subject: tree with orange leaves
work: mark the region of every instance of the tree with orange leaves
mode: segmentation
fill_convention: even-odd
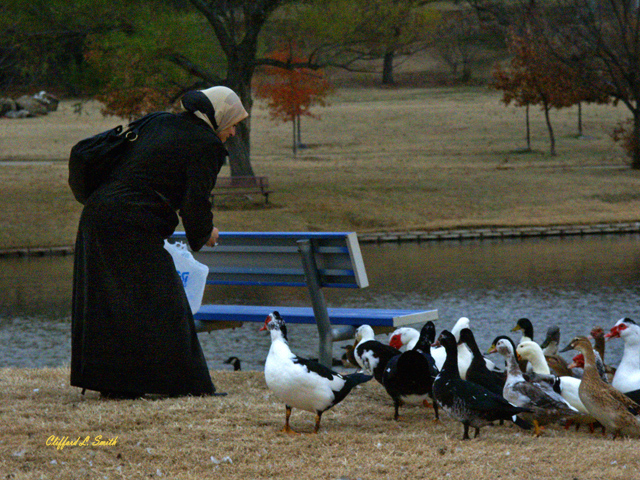
[[[308,68],[296,68],[292,65],[304,63],[305,59],[297,52],[294,45],[290,44],[273,52],[269,57],[281,64],[289,65],[289,68],[284,68],[267,66],[262,69],[263,74],[256,83],[256,97],[266,99],[271,118],[283,122],[292,122],[293,128],[293,152],[295,157],[298,148],[301,144],[300,133],[300,120],[303,115],[313,118],[320,118],[310,112],[313,105],[327,106],[325,97],[332,92],[333,88],[320,70],[312,70]]]

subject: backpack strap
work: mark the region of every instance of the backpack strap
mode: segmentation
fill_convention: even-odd
[[[128,126],[119,135],[124,135],[127,140],[133,142],[137,140],[140,130],[147,124],[152,120],[161,116],[166,115],[172,115],[168,112],[155,112],[144,116],[128,124]]]

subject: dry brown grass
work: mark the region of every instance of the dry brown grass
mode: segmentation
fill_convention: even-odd
[[[392,404],[382,387],[373,381],[359,388],[340,404],[325,414],[319,435],[308,434],[313,428],[313,414],[294,410],[292,425],[305,434],[294,436],[278,433],[284,422],[284,406],[268,392],[262,372],[212,372],[218,390],[229,392],[227,397],[123,401],[103,401],[93,391],[84,397],[68,384],[68,368],[51,369],[0,369],[0,471],[3,479],[152,478],[191,479],[215,478],[220,479],[380,479],[421,478],[484,479],[489,478],[570,480],[639,478],[640,456],[638,440],[610,440],[583,428],[578,431],[550,426],[539,439],[513,426],[484,427],[478,440],[462,441],[462,426],[444,415],[440,423],[434,423],[432,411],[417,407],[402,409],[403,418],[397,423],[392,420]],[[86,446],[70,446],[60,449],[46,443],[51,436],[71,440],[90,438]],[[118,438],[112,445],[92,445],[100,434],[103,440]]]
[[[291,150],[291,124],[274,124],[259,103],[252,113],[252,161],[256,175],[268,175],[273,189],[271,206],[264,208],[261,200],[221,200],[215,223],[221,230],[354,230],[359,232],[491,226],[509,226],[636,221],[640,210],[639,172],[630,170],[623,154],[608,135],[616,122],[628,116],[624,107],[584,106],[584,138],[577,138],[576,108],[552,113],[559,155],[552,157],[548,154],[548,138],[541,111],[531,111],[533,152],[524,154],[524,110],[501,105],[499,94],[482,88],[452,89],[403,89],[341,88],[328,107],[317,111],[321,120],[303,120],[303,141],[308,145],[294,160]],[[2,158],[60,160],[49,165],[13,163],[0,166],[0,180],[6,193],[0,197],[0,248],[73,244],[80,208],[66,187],[66,156],[74,141],[118,123],[117,119],[100,117],[95,104],[87,103],[81,116],[73,113],[72,102],[63,102],[60,110],[46,117],[21,120],[2,120]]]

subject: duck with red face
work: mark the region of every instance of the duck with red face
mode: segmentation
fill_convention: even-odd
[[[337,373],[317,362],[297,356],[289,348],[286,325],[279,312],[273,311],[266,319],[264,325],[260,330],[269,330],[271,337],[271,344],[265,365],[265,378],[268,388],[286,405],[286,412],[285,425],[282,431],[288,433],[295,433],[290,426],[290,418],[293,408],[305,410],[316,414],[314,433],[318,432],[322,415],[326,411],[340,402],[359,384],[368,381],[373,377],[359,373],[344,375]]]
[[[624,393],[640,389],[640,328],[635,321],[629,318],[623,318],[617,322],[605,336],[609,339],[620,338],[624,341],[624,349],[622,358],[611,383],[614,388]]]

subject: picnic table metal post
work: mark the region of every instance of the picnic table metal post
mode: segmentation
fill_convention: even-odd
[[[301,254],[306,280],[311,299],[313,309],[319,334],[319,362],[327,367],[331,368],[332,364],[332,341],[333,343],[332,331],[325,298],[321,290],[321,284],[312,246],[309,239],[297,240],[298,249]]]

